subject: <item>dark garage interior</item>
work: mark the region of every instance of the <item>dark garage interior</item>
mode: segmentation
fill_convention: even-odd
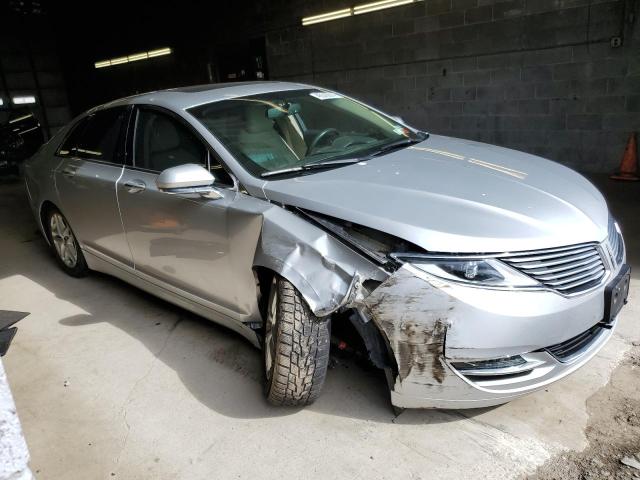
[[[640,128],[640,0],[384,0],[363,4],[346,0],[238,0],[234,2],[55,2],[51,0],[6,0],[0,4],[0,225],[0,351],[12,344],[0,363],[0,480],[100,478],[345,478],[640,479],[640,423],[638,291],[640,187],[638,180],[636,135]],[[293,82],[335,91],[374,107],[420,132],[493,145],[549,159],[580,173],[601,191],[624,236],[626,262],[631,268],[628,302],[607,345],[573,376],[503,406],[461,410],[391,410],[384,375],[372,366],[371,347],[350,325],[343,333],[335,319],[323,395],[308,408],[274,409],[262,399],[263,369],[260,351],[235,333],[107,275],[93,272],[85,279],[69,278],[59,269],[35,219],[24,185],[23,164],[72,120],[93,107],[134,95],[196,85],[266,81]],[[510,152],[497,148],[484,166],[521,179],[517,170],[492,164]],[[558,211],[572,210],[589,219],[590,214],[550,191],[543,194],[558,201]],[[253,194],[239,182],[236,194]],[[389,195],[383,184],[373,195]]]
[[[637,4],[632,1],[505,1],[499,2],[434,0],[303,27],[300,18],[344,7],[344,2],[275,1],[255,2],[244,0],[225,6],[196,2],[156,5],[151,10],[147,3],[113,2],[103,6],[82,4],[17,1],[4,6],[2,37],[2,88],[5,99],[22,91],[36,93],[39,114],[46,131],[53,133],[76,115],[97,104],[136,93],[195,84],[265,79],[305,82],[345,92],[431,132],[482,141],[541,155],[582,171],[608,173],[616,168],[630,132],[638,128],[640,58],[638,54]],[[97,61],[170,46],[172,55],[100,69],[93,68]]]

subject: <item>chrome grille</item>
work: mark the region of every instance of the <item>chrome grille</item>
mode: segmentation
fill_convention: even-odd
[[[610,217],[608,228],[608,242],[612,257],[615,266],[619,265],[622,261],[624,253],[624,249],[622,237],[616,228],[615,221]]]
[[[605,267],[599,250],[595,244],[582,244],[541,250],[513,253],[499,259],[516,269],[538,281],[542,284],[563,294],[573,294],[582,292],[600,284],[605,274]]]

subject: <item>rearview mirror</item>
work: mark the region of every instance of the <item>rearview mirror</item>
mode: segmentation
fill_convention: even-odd
[[[159,190],[171,193],[200,193],[209,194],[213,190],[212,185],[215,180],[213,175],[207,170],[200,165],[192,164],[186,164],[169,168],[162,171],[156,179],[156,185]]]

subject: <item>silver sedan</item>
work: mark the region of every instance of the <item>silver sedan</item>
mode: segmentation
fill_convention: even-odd
[[[385,371],[394,407],[468,408],[500,404],[543,387],[584,365],[610,338],[628,291],[629,274],[622,235],[602,196],[588,181],[568,168],[529,154],[465,140],[427,134],[366,104],[330,90],[294,83],[264,82],[199,86],[155,92],[115,101],[84,113],[50,140],[25,166],[26,186],[33,212],[62,269],[76,277],[93,270],[105,272],[232,329],[264,351],[265,392],[270,402],[280,405],[304,405],[318,397],[328,368],[331,324],[357,333],[372,363]]]

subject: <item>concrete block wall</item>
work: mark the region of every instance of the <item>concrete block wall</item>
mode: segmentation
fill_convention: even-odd
[[[608,172],[617,167],[630,131],[640,130],[640,30],[636,24],[640,2],[629,0],[431,0],[302,28],[300,18],[349,6],[345,1],[314,2],[273,0],[266,15],[268,65],[272,79],[300,80],[340,90],[404,118],[411,124],[431,132],[497,144],[547,157],[583,171]],[[622,46],[615,48],[610,45],[613,37],[621,38]]]

